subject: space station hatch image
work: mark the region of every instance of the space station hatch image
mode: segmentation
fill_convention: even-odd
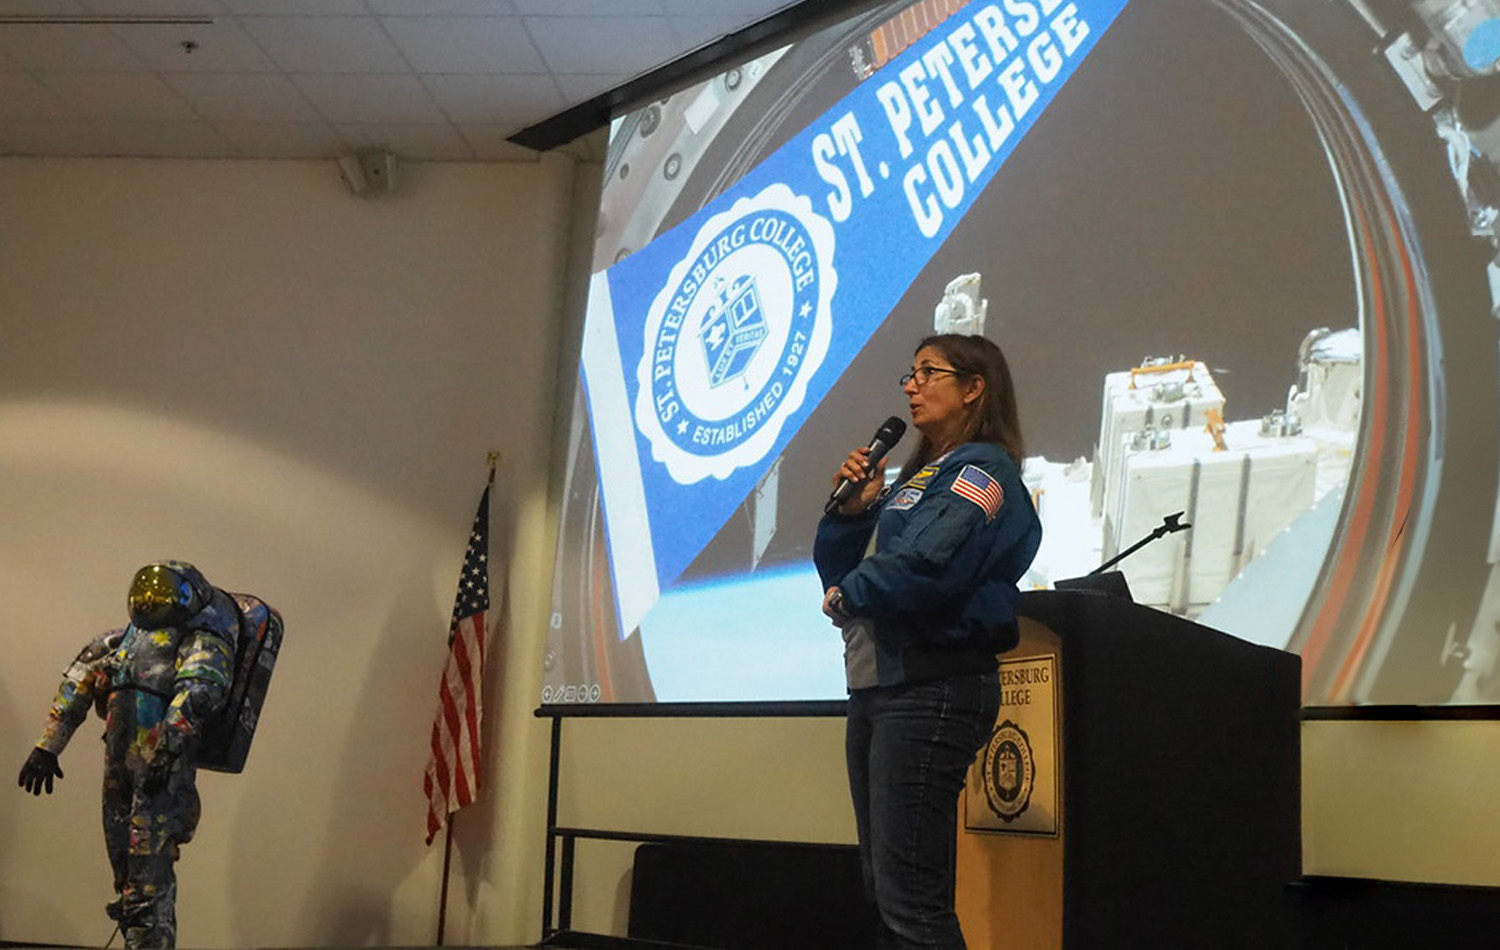
[[[1023,476],[1044,523],[1044,543],[1022,590],[1088,574],[1175,517],[1191,526],[1143,546],[1118,564],[1136,601],[1303,657],[1305,703],[1495,703],[1500,635],[1496,502],[1500,481],[1500,336],[1495,322],[1500,195],[1500,1],[1109,0],[997,4],[926,1],[882,5],[616,118],[611,131],[570,442],[542,702],[562,704],[842,698],[841,642],[822,616],[809,550],[832,470],[882,419],[906,408],[896,382],[921,337],[934,332],[984,333],[1006,350],[1029,448]]]

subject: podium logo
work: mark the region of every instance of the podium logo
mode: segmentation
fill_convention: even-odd
[[[736,469],[758,464],[776,443],[787,419],[803,405],[809,381],[823,362],[832,336],[830,303],[837,283],[833,267],[834,231],[830,223],[813,211],[811,201],[779,183],[707,219],[651,304],[645,326],[643,355],[636,371],[637,393],[633,412],[638,429],[652,445],[652,455],[679,484],[694,484],[708,477],[727,479]]]
[[[997,726],[985,751],[983,762],[984,787],[987,804],[993,813],[1005,822],[1013,821],[1025,812],[1030,803],[1035,777],[1035,762],[1030,740],[1025,731],[1010,720],[1005,720]]]

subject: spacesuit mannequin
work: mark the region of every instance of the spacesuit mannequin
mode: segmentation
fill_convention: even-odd
[[[120,925],[127,948],[175,946],[175,863],[180,845],[190,840],[201,812],[195,782],[198,746],[205,726],[223,708],[231,686],[242,619],[232,596],[212,586],[196,568],[182,561],[162,561],[145,566],[135,575],[128,597],[130,626],[102,634],[89,642],[67,670],[41,737],[21,770],[19,784],[34,795],[51,791],[53,779],[64,777],[57,760],[92,705],[105,720],[103,822],[116,895],[105,910]]]

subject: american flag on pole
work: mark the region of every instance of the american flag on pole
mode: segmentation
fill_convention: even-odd
[[[428,802],[426,842],[430,844],[451,813],[475,800],[480,782],[482,702],[486,612],[489,608],[488,557],[489,501],[493,480],[493,470],[473,522],[455,600],[448,641],[448,654],[440,686],[439,704],[432,728],[430,757],[424,777],[424,789]]]

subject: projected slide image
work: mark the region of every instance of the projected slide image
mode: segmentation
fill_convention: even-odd
[[[833,469],[883,418],[906,410],[897,382],[919,338],[934,332],[983,332],[1009,355],[1029,449],[1024,474],[1044,523],[1044,544],[1022,589],[1081,575],[1134,544],[1177,511],[1194,527],[1148,545],[1120,563],[1137,601],[1304,657],[1307,702],[1494,702],[1500,595],[1491,590],[1500,428],[1500,354],[1490,286],[1495,168],[1483,152],[1482,119],[1421,98],[1454,94],[1465,67],[1445,67],[1460,30],[1484,26],[1412,10],[1385,24],[1353,5],[1187,0],[973,3],[924,1],[876,8],[617,118],[612,130],[574,411],[542,702],[551,704],[834,699],[843,695],[840,637],[822,616],[809,550]]]

